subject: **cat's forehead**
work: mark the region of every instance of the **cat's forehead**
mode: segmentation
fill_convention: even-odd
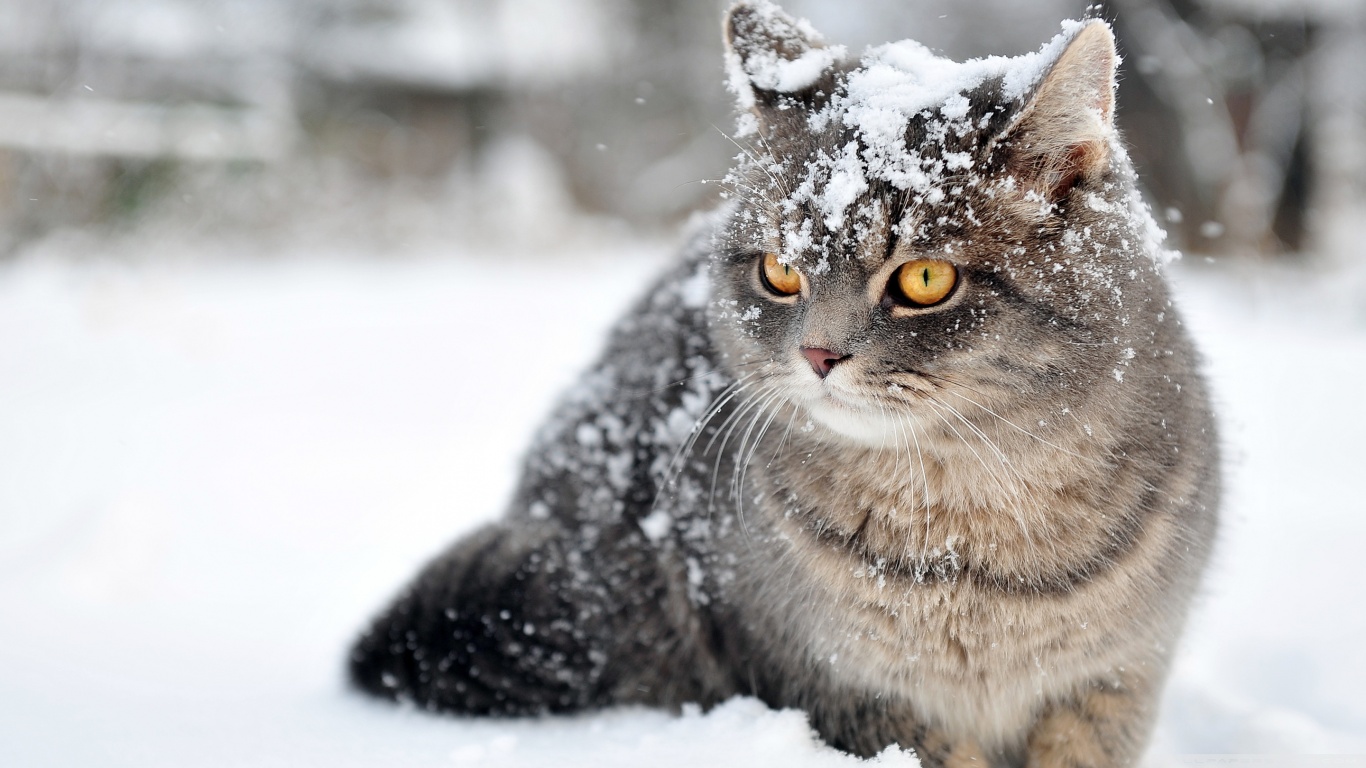
[[[905,191],[922,193],[971,168],[973,158],[964,152],[1003,115],[1015,110],[1047,70],[1067,36],[1064,32],[1042,50],[1016,57],[990,57],[958,62],[937,56],[915,41],[906,40],[870,48],[855,66],[836,73],[829,96],[792,109],[804,111],[804,119],[781,122],[776,140],[808,144],[807,175],[815,178],[828,169],[838,170],[828,180],[847,196],[850,186],[884,183]],[[792,189],[800,197],[802,189]]]
[[[830,100],[797,119],[787,121],[757,143],[759,149],[746,164],[750,187],[764,190],[756,217],[764,222],[765,250],[777,250],[784,260],[820,266],[844,258],[874,267],[906,248],[931,249],[953,246],[945,239],[977,218],[972,200],[987,183],[986,149],[992,137],[1002,130],[1052,54],[1044,51],[1017,58],[997,57],[956,62],[938,57],[911,40],[870,49],[858,65],[839,74]]]
[[[759,178],[752,181],[767,191],[761,204],[751,205],[757,246],[778,253],[783,260],[821,272],[827,267],[847,260],[875,271],[884,261],[913,254],[966,252],[955,243],[977,229],[983,219],[996,218],[985,192],[993,181],[983,162],[983,132],[952,129],[952,121],[933,114],[914,117],[906,127],[908,138],[930,137],[905,153],[895,168],[880,175],[869,172],[877,157],[858,136],[847,130],[832,129],[809,137],[783,162],[758,169]]]
[[[832,65],[804,80],[807,51],[794,59],[759,55],[741,45],[740,76],[748,78],[756,134],[733,176],[740,215],[728,235],[736,253],[770,252],[809,275],[876,271],[888,261],[924,256],[995,269],[1039,246],[1093,259],[1098,251],[1118,255],[1136,249],[1156,252],[1144,226],[1149,218],[1124,177],[1126,160],[1112,133],[1113,43],[1106,28],[1093,22],[1070,22],[1055,39],[1030,55],[952,62],[908,40],[870,49],[858,62]],[[1075,206],[1062,203],[1084,177],[1090,186],[1075,195]],[[1120,175],[1102,184],[1103,175],[1112,172]],[[781,72],[768,72],[775,60]]]

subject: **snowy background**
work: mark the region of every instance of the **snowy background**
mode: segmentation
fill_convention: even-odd
[[[157,241],[166,258],[152,259],[138,234],[110,240],[69,234],[39,242],[0,268],[0,733],[5,765],[680,765],[835,765],[853,762],[811,741],[801,717],[741,700],[702,717],[633,710],[532,722],[490,723],[436,717],[365,700],[342,687],[344,648],[362,623],[420,563],[460,533],[497,514],[514,481],[519,452],[555,394],[596,351],[604,328],[667,258],[670,244],[647,239],[605,240],[549,258],[543,250],[484,250],[443,242],[388,260],[343,246],[229,256],[252,243]],[[1205,262],[1189,257],[1173,272],[1193,331],[1208,357],[1223,422],[1229,485],[1221,543],[1170,685],[1155,753],[1366,752],[1366,581],[1361,566],[1366,517],[1361,486],[1366,416],[1360,397],[1366,368],[1366,273]]]
[[[530,721],[471,721],[402,710],[346,691],[341,662],[348,642],[400,583],[459,534],[498,514],[514,482],[522,447],[556,395],[595,354],[612,319],[669,262],[679,212],[704,202],[731,149],[712,125],[705,97],[723,100],[719,62],[707,59],[681,85],[640,78],[600,85],[605,71],[622,71],[630,48],[612,48],[603,38],[625,29],[658,33],[661,2],[55,2],[29,14],[30,4],[0,2],[0,764],[6,766],[854,766],[810,736],[800,712],[773,712],[739,699],[707,714],[674,716],[644,709]],[[1178,655],[1150,764],[1179,763],[1179,754],[1366,754],[1366,259],[1363,259],[1362,121],[1324,124],[1317,150],[1337,160],[1318,176],[1305,245],[1210,238],[1171,270],[1193,334],[1206,355],[1223,427],[1228,487],[1216,558]],[[888,1],[864,7],[863,28],[821,2],[795,3],[832,33],[859,45],[897,17]],[[555,110],[566,81],[599,83],[599,90],[574,91],[649,112],[611,113],[615,126]],[[1352,22],[1359,55],[1362,13],[1348,2],[1206,4]],[[939,44],[958,55],[952,31],[992,18],[926,13],[906,34],[942,34]],[[518,22],[554,6],[587,10],[548,18],[570,32],[551,46],[542,27]],[[1056,17],[1039,10],[1017,50],[1032,48],[1056,30]],[[1275,168],[1271,155],[1244,154],[1238,168]],[[697,3],[700,29],[715,35],[716,10]],[[558,146],[544,135],[572,124],[575,146]],[[714,54],[679,42],[673,50],[687,62]],[[668,101],[669,89],[706,91],[702,101]],[[881,763],[912,766],[909,756],[887,753]]]

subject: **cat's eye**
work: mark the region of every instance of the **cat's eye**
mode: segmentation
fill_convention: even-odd
[[[765,287],[771,292],[779,296],[792,296],[798,294],[801,288],[800,273],[790,265],[781,262],[776,253],[765,253],[760,264],[760,277]]]
[[[893,274],[888,289],[889,294],[901,303],[915,307],[929,307],[944,301],[952,292],[958,281],[957,269],[952,264],[946,261],[934,259],[919,259],[905,263]]]

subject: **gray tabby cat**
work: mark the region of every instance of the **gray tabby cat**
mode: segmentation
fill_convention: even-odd
[[[364,691],[438,710],[485,715],[528,715],[634,703],[672,707],[751,694],[776,707],[801,707],[827,742],[863,756],[893,744],[915,749],[924,765],[1116,766],[1134,764],[1148,735],[1166,668],[1215,532],[1219,477],[1214,423],[1193,350],[1163,283],[1161,237],[1136,191],[1134,174],[1112,125],[1116,52],[1104,22],[1075,23],[1035,55],[951,63],[908,41],[872,49],[855,61],[765,0],[737,3],[727,15],[730,73],[750,142],[729,180],[734,199],[699,227],[684,257],[617,326],[601,359],[565,398],[539,435],[508,513],[431,562],[355,645],[350,675]]]

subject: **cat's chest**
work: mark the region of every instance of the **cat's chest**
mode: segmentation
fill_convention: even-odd
[[[1071,629],[1087,630],[1096,616],[1088,594],[1049,595],[983,583],[980,573],[964,566],[949,541],[926,561],[897,562],[869,557],[813,535],[809,529],[784,526],[771,556],[785,577],[767,589],[771,601],[788,604],[787,616],[810,645],[812,655],[840,667],[840,658],[873,680],[921,681],[931,679],[996,685],[1018,676],[1029,677],[1046,656],[1053,665],[1079,645],[1070,641]]]
[[[1002,734],[1027,721],[1045,697],[1064,693],[1110,663],[1128,624],[1104,599],[1115,573],[1075,590],[1042,590],[1030,584],[1087,560],[1104,541],[1105,515],[1082,498],[1063,492],[1034,494],[1014,507],[925,503],[925,489],[915,483],[866,482],[856,475],[876,468],[862,467],[836,472],[774,473],[754,483],[756,505],[750,509],[752,535],[745,547],[750,578],[742,579],[747,600],[765,616],[761,630],[793,641],[787,650],[839,686],[904,697],[940,723],[996,722]],[[1069,520],[1066,535],[1044,517]]]
[[[1098,611],[1089,594],[1063,597],[1008,593],[981,586],[965,573],[918,574],[872,563],[800,537],[804,535],[790,530],[759,569],[767,573],[746,598],[766,607],[758,632],[784,638],[793,668],[811,670],[837,688],[908,701],[921,715],[951,730],[985,726],[1007,740],[1030,723],[1044,700],[1067,693],[1111,663],[1119,626]]]
[[[926,451],[913,457],[878,451],[857,454],[833,450],[779,454],[760,472],[751,472],[746,493],[759,509],[808,558],[823,552],[841,564],[845,580],[882,592],[891,576],[911,585],[966,583],[948,593],[914,597],[936,604],[973,593],[972,585],[990,584],[1019,591],[1065,588],[1078,574],[1103,568],[1117,553],[1116,542],[1141,539],[1141,523],[1134,515],[1147,488],[1135,474],[1109,473],[1100,478],[1085,461],[1070,469],[1071,455],[1015,450],[998,467],[961,456],[962,444],[950,440],[950,450],[939,450],[931,434],[925,436]],[[869,595],[870,603],[884,598]]]

